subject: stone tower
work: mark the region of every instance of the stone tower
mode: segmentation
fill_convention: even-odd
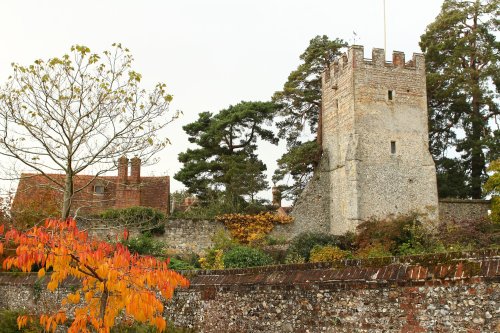
[[[294,212],[298,224],[306,225],[303,211],[321,211],[322,216],[307,219],[319,225],[310,226],[309,229],[339,234],[354,230],[361,221],[371,218],[385,218],[389,216],[417,212],[430,221],[438,220],[438,201],[435,168],[428,146],[428,129],[425,66],[424,55],[416,54],[406,63],[404,53],[394,51],[392,62],[386,62],[384,49],[373,49],[372,59],[365,59],[363,46],[352,46],[346,54],[335,61],[323,75],[322,88],[323,113],[322,118],[322,136],[323,158],[320,168],[310,183],[297,203]]]

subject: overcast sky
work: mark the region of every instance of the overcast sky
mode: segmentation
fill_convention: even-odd
[[[83,44],[98,52],[108,49],[113,42],[119,42],[131,49],[135,59],[134,69],[143,74],[144,87],[149,88],[157,82],[166,83],[170,93],[174,95],[171,110],[181,110],[184,116],[168,127],[167,132],[172,144],[161,153],[161,163],[146,170],[143,174],[168,175],[173,176],[181,166],[176,156],[188,146],[187,137],[181,127],[197,118],[197,114],[203,111],[214,112],[241,101],[269,100],[272,94],[282,87],[288,75],[299,63],[299,56],[314,36],[326,34],[332,39],[341,38],[352,44],[354,31],[357,35],[356,44],[365,45],[365,56],[370,57],[372,47],[384,48],[383,22],[383,0],[309,0],[210,0],[147,1],[109,0],[64,1],[32,0],[1,0],[0,5],[0,84],[4,83],[11,71],[10,63],[30,64],[37,58],[45,59],[67,53],[72,44]],[[387,0],[387,55],[393,50],[404,51],[409,58],[413,52],[419,52],[418,39],[439,12],[442,0]],[[260,149],[260,156],[268,166],[269,179],[284,148],[265,144]],[[171,190],[181,189],[183,185],[173,179]]]

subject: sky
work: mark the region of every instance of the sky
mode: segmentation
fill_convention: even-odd
[[[130,49],[135,58],[134,69],[143,75],[142,86],[149,90],[158,82],[166,83],[168,90],[174,97],[169,110],[181,110],[184,115],[167,127],[164,133],[173,143],[160,153],[160,163],[143,170],[142,175],[174,175],[181,167],[176,156],[190,145],[181,126],[196,120],[198,113],[205,111],[217,112],[241,101],[267,101],[274,92],[281,89],[291,71],[299,65],[299,57],[314,36],[326,34],[332,39],[341,38],[352,44],[365,45],[365,57],[370,57],[372,47],[384,48],[384,21],[383,0],[307,0],[191,0],[175,1],[145,0],[141,1],[121,0],[1,0],[0,5],[0,86],[10,74],[12,62],[27,65],[38,59],[46,59],[67,53],[73,44],[87,45],[93,52],[99,53],[110,48],[112,43],[119,42]],[[418,44],[420,36],[439,13],[442,0],[386,0],[387,58],[394,50],[406,52],[407,60],[413,52],[421,52]],[[276,160],[285,152],[284,143],[277,147],[263,142],[259,149],[259,155],[267,165],[269,182],[276,165]],[[172,179],[171,191],[182,189],[184,185]],[[269,191],[261,196],[269,199],[271,195]]]

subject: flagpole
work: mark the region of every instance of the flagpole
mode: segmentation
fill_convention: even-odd
[[[384,49],[385,53],[387,49],[387,36],[386,19],[386,0],[383,0],[384,19]]]

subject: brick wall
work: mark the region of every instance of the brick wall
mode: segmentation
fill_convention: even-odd
[[[331,263],[292,265],[235,270],[189,272],[191,288],[176,291],[173,301],[166,303],[166,315],[178,326],[194,328],[198,332],[406,332],[500,332],[500,251],[490,251],[368,260],[349,260]],[[23,308],[29,311],[36,311],[59,300],[61,295],[48,293],[43,282],[42,291],[36,296],[34,285],[37,275],[0,274],[0,308]]]

